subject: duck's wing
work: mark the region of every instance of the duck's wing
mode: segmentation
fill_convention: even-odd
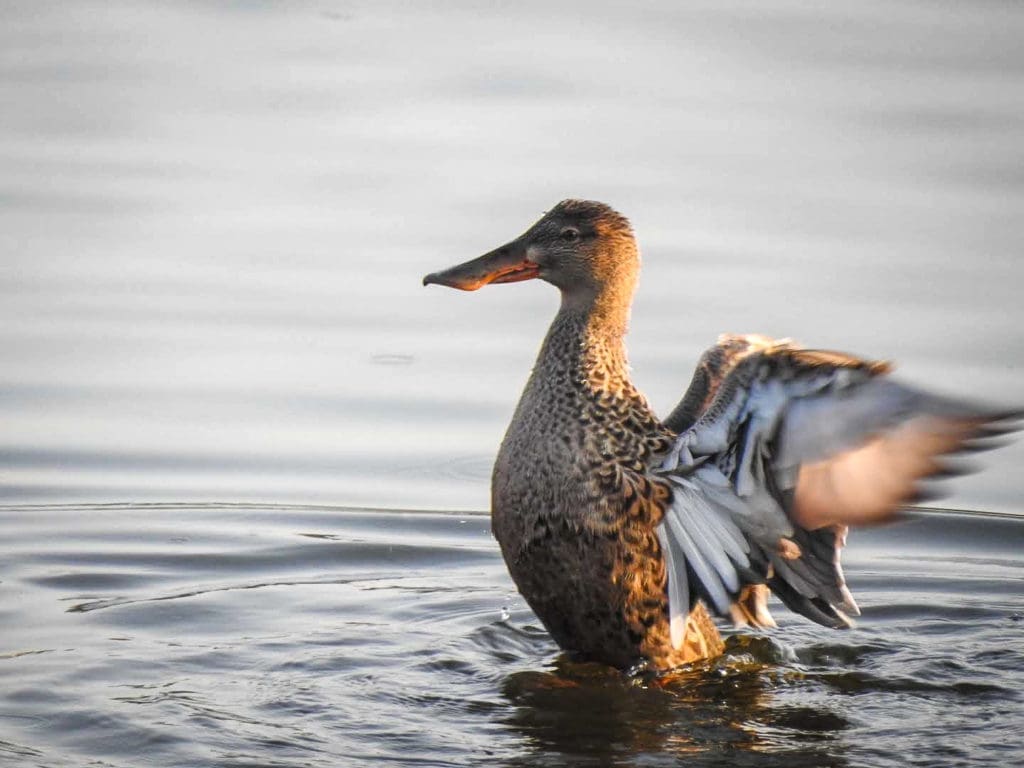
[[[849,525],[884,521],[921,491],[921,481],[949,472],[942,456],[984,444],[987,439],[1006,430],[1003,423],[1020,417],[1020,413],[1000,412],[922,392],[888,378],[889,366],[837,353],[803,349],[788,341],[729,336],[703,355],[695,382],[665,424],[683,427],[660,472],[672,486],[673,499],[657,529],[666,560],[673,644],[681,644],[686,615],[698,597],[719,614],[741,623],[772,624],[764,605],[764,583],[791,609],[827,626],[849,626],[848,615],[860,613],[845,584],[838,556]]]
[[[707,408],[724,379],[735,366],[749,355],[779,343],[770,338],[757,335],[724,335],[719,338],[718,343],[705,351],[699,360],[690,384],[682,400],[663,422],[668,427],[678,434],[690,428]]]

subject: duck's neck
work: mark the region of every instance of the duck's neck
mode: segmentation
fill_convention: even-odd
[[[601,296],[585,299],[565,295],[541,352],[538,366],[543,370],[548,360],[561,358],[568,365],[575,385],[584,387],[596,395],[610,395],[614,397],[633,397],[637,393],[631,382],[624,338],[628,329],[629,304],[617,296]]]

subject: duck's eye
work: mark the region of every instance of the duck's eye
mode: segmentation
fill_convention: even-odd
[[[576,228],[568,227],[560,231],[559,238],[564,241],[574,241],[578,239],[580,235],[579,231]]]

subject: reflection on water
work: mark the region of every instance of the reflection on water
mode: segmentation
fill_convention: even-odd
[[[574,666],[561,659],[554,673],[523,672],[508,677],[502,691],[516,706],[508,723],[524,735],[532,748],[520,764],[559,765],[559,760],[593,765],[614,764],[616,758],[631,760],[643,755],[642,764],[671,765],[680,763],[754,765],[845,765],[843,743],[838,737],[849,725],[843,716],[805,706],[793,706],[777,701],[773,691],[789,687],[781,670],[766,666],[778,663],[770,652],[764,657],[749,651],[758,641],[733,642],[726,657],[660,681],[628,681],[606,668]]]
[[[848,571],[865,611],[861,629],[834,635],[790,617],[773,637],[733,637],[728,658],[670,681],[632,681],[564,659],[515,595],[481,515],[393,510],[484,510],[491,461],[556,299],[548,286],[528,284],[463,295],[422,290],[420,275],[489,249],[563,196],[602,198],[633,217],[646,258],[630,343],[638,383],[664,413],[680,397],[699,351],[723,331],[767,333],[900,361],[904,376],[932,387],[1007,403],[1020,402],[1024,211],[1024,9],[1014,4],[661,2],[597,9],[592,3],[320,2],[213,4],[33,0],[0,7],[0,548],[0,764],[21,765],[605,765],[1008,765],[1021,762],[1021,513],[1023,444],[991,456],[987,473],[958,482],[950,506],[1002,511],[1007,518],[946,516],[853,537]]]

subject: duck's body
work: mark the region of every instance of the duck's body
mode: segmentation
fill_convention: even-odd
[[[867,522],[887,516],[914,488],[916,480],[937,470],[934,456],[956,448],[991,416],[895,385],[876,385],[888,368],[840,354],[811,352],[759,337],[725,337],[705,355],[684,399],[663,423],[629,379],[624,338],[640,260],[628,221],[601,203],[564,201],[517,240],[469,263],[429,276],[424,280],[472,290],[485,284],[540,277],[562,289],[562,301],[498,454],[492,481],[492,526],[514,582],[559,645],[582,656],[626,669],[640,664],[662,670],[722,652],[722,641],[703,604],[739,623],[771,626],[764,599],[770,586],[789,607],[829,626],[843,626],[857,609],[844,585],[837,557],[847,522]],[[920,415],[932,419],[928,429],[906,429]],[[880,454],[898,465],[894,471],[874,465]],[[859,487],[862,482],[881,483],[873,493]]]
[[[670,494],[665,483],[651,480],[650,474],[671,448],[673,435],[655,417],[644,398],[626,378],[621,339],[602,335],[582,314],[565,308],[554,321],[499,452],[492,480],[493,528],[514,581],[559,645],[625,669],[669,647],[664,567],[655,530]],[[711,647],[704,651],[715,652],[718,633],[708,620]]]

